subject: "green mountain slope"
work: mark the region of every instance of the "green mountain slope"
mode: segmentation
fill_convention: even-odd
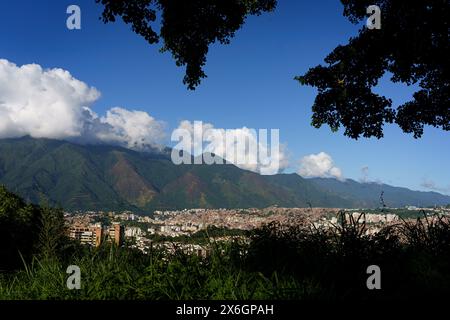
[[[234,208],[265,207],[273,205],[292,207],[306,207],[310,205],[317,207],[378,207],[379,191],[363,191],[366,186],[356,183],[348,187],[335,180],[337,184],[331,188],[318,180],[304,179],[295,174],[282,174],[271,176],[263,176],[228,165],[174,165],[171,161],[169,155],[170,150],[150,153],[142,153],[118,147],[108,146],[84,146],[63,141],[26,138],[0,140],[0,184],[4,184],[11,191],[34,203],[47,202],[52,205],[58,205],[67,210],[130,210],[147,213],[157,209],[178,209],[199,207],[212,208]],[[392,197],[402,203],[414,205],[422,197],[422,193],[415,193],[410,190],[385,186],[385,199],[389,199],[387,189]],[[435,193],[428,204],[433,206],[435,200],[450,203],[450,198]]]

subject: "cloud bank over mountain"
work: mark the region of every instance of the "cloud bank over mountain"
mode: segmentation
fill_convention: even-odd
[[[75,78],[68,71],[58,68],[47,70],[36,64],[29,64],[20,66],[0,58],[0,138],[12,138],[28,135],[35,138],[49,138],[75,141],[81,143],[105,143],[123,146],[128,148],[143,149],[149,146],[154,147],[159,146],[165,137],[164,123],[155,119],[145,112],[130,110],[119,107],[112,108],[103,116],[99,116],[92,109],[92,105],[102,96],[98,90]]]
[[[154,118],[146,112],[116,107],[111,108],[102,116],[93,111],[93,106],[101,96],[100,91],[84,82],[73,77],[69,71],[60,68],[46,69],[37,64],[28,64],[19,66],[5,59],[0,59],[0,138],[15,138],[25,136],[66,140],[84,144],[110,144],[137,150],[163,147],[166,141],[165,123]],[[178,129],[185,129],[193,134],[192,146],[193,154],[197,155],[196,150],[213,153],[242,168],[263,174],[275,174],[283,171],[289,164],[285,145],[281,144],[274,149],[268,135],[266,141],[262,141],[255,131],[246,127],[231,129],[216,128],[212,123],[202,123],[203,137],[196,137],[192,123],[185,120],[180,122]],[[331,156],[323,152],[302,157],[298,174],[305,177],[332,177],[343,180],[342,171],[334,165]],[[239,155],[243,155],[247,162],[241,164],[226,151],[235,149],[237,140],[241,139],[258,148],[245,148],[237,151]],[[205,143],[206,149],[201,148],[198,144],[212,139],[216,134],[233,136],[233,139],[227,139],[222,142],[212,144]]]
[[[126,109],[121,107],[116,107],[109,109],[103,117],[93,111],[93,106],[101,96],[100,91],[84,82],[73,77],[69,71],[60,68],[46,69],[37,64],[28,64],[19,66],[5,59],[0,59],[0,138],[15,138],[25,136],[65,140],[85,144],[110,144],[138,150],[163,147],[167,136],[165,129],[165,123],[154,118],[146,112]],[[249,128],[244,127],[227,131],[237,138],[247,139],[258,146],[257,151],[269,156],[265,164],[258,161],[258,154],[250,149],[245,149],[245,155],[250,161],[245,164],[240,164],[226,156],[226,149],[233,147],[234,141],[217,144],[204,151],[214,153],[244,169],[265,174],[275,174],[287,167],[288,163],[285,151],[285,146],[281,145],[274,154],[270,154],[270,141],[269,147],[261,143]],[[215,128],[212,124],[204,123],[204,129],[207,133],[207,137],[212,133],[225,133],[225,129]],[[189,121],[182,121],[178,127],[193,131],[189,125]],[[194,154],[198,147],[193,145]],[[198,140],[194,138],[193,143]]]
[[[300,161],[299,169],[297,173],[301,176],[307,178],[319,177],[322,178],[335,178],[339,180],[344,180],[344,178],[341,169],[335,166],[332,157],[328,154],[324,152],[321,152],[317,154],[311,154],[303,157]]]
[[[437,192],[445,194],[450,194],[450,185],[449,185],[446,187],[437,185],[433,180],[429,179],[423,179],[423,180],[420,186],[426,189]]]
[[[232,129],[216,128],[213,124],[197,121],[191,122],[183,119],[176,130],[187,131],[191,137],[188,141],[182,140],[176,148],[187,151],[195,156],[198,156],[203,153],[211,153],[241,168],[265,175],[272,175],[281,172],[288,167],[289,163],[286,153],[286,146],[278,142],[276,137],[272,136],[270,130],[263,132],[245,127]]]

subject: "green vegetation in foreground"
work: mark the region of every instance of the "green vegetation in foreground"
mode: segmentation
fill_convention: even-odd
[[[256,231],[247,242],[236,241],[225,244],[213,243],[211,253],[206,259],[178,251],[171,253],[155,250],[148,255],[128,249],[105,245],[99,248],[88,248],[67,240],[61,232],[64,228],[57,210],[34,208],[41,222],[31,250],[21,256],[24,262],[0,274],[0,299],[246,299],[270,299],[345,300],[428,299],[447,297],[450,292],[450,223],[446,217],[425,217],[413,223],[404,222],[394,227],[389,227],[372,236],[364,235],[365,225],[354,220],[346,223],[342,218],[335,229],[329,231],[296,227],[285,227],[275,224],[268,225]],[[24,223],[22,228],[8,229],[8,222],[20,227],[24,215],[14,214],[29,207],[5,190],[0,188],[0,226],[6,234],[4,239],[15,238],[11,248],[23,250],[21,239],[28,236],[32,225]],[[374,264],[380,266],[382,290],[368,290],[366,286],[366,268]],[[81,290],[67,290],[66,285],[66,268],[70,265],[78,265],[81,270]],[[3,255],[1,261],[5,267]]]

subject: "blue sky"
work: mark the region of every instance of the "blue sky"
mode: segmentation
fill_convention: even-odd
[[[327,126],[317,129],[310,126],[312,105],[315,95],[315,88],[301,86],[292,78],[323,62],[324,57],[338,44],[345,44],[350,36],[357,34],[358,27],[353,25],[342,16],[342,6],[338,0],[307,1],[279,1],[277,10],[273,13],[250,18],[228,46],[215,45],[210,49],[206,70],[208,76],[196,91],[189,91],[182,83],[184,69],[176,67],[169,53],[161,54],[158,50],[160,45],[150,46],[121,22],[105,25],[98,19],[102,8],[91,0],[57,1],[52,0],[2,2],[0,6],[0,27],[2,38],[0,45],[0,57],[18,65],[36,63],[45,68],[60,68],[70,71],[74,77],[98,89],[103,95],[92,107],[99,115],[116,106],[145,111],[155,118],[166,122],[169,133],[183,120],[200,120],[213,124],[218,128],[279,128],[281,142],[286,143],[291,165],[286,171],[295,171],[300,157],[325,151],[333,158],[335,167],[340,168],[346,178],[360,179],[362,167],[369,167],[369,180],[378,181],[419,190],[430,190],[423,186],[425,182],[450,195],[450,173],[448,166],[450,155],[450,133],[427,127],[423,138],[416,140],[402,132],[395,126],[386,126],[384,139],[362,139],[355,141],[343,136],[342,132],[332,134]],[[376,90],[399,104],[409,99],[414,89],[398,84],[392,84],[386,76]],[[71,4],[78,4],[82,11],[82,30],[70,31],[66,28],[66,8]]]

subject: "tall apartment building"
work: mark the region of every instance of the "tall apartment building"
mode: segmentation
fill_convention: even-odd
[[[118,223],[114,223],[108,228],[103,228],[101,224],[89,225],[91,226],[75,225],[71,226],[69,230],[69,237],[79,241],[83,244],[91,245],[97,247],[105,240],[114,243],[118,246],[123,245],[124,241],[124,227]]]
[[[111,241],[109,242],[114,242],[116,245],[121,246],[124,242],[124,226],[120,225],[120,223],[113,223],[108,230],[108,235],[107,240]]]
[[[102,241],[103,235],[103,228],[99,223],[94,225],[88,226],[76,225],[72,226],[69,230],[69,237],[73,239],[78,240],[83,244],[88,244],[96,247],[100,245]]]

